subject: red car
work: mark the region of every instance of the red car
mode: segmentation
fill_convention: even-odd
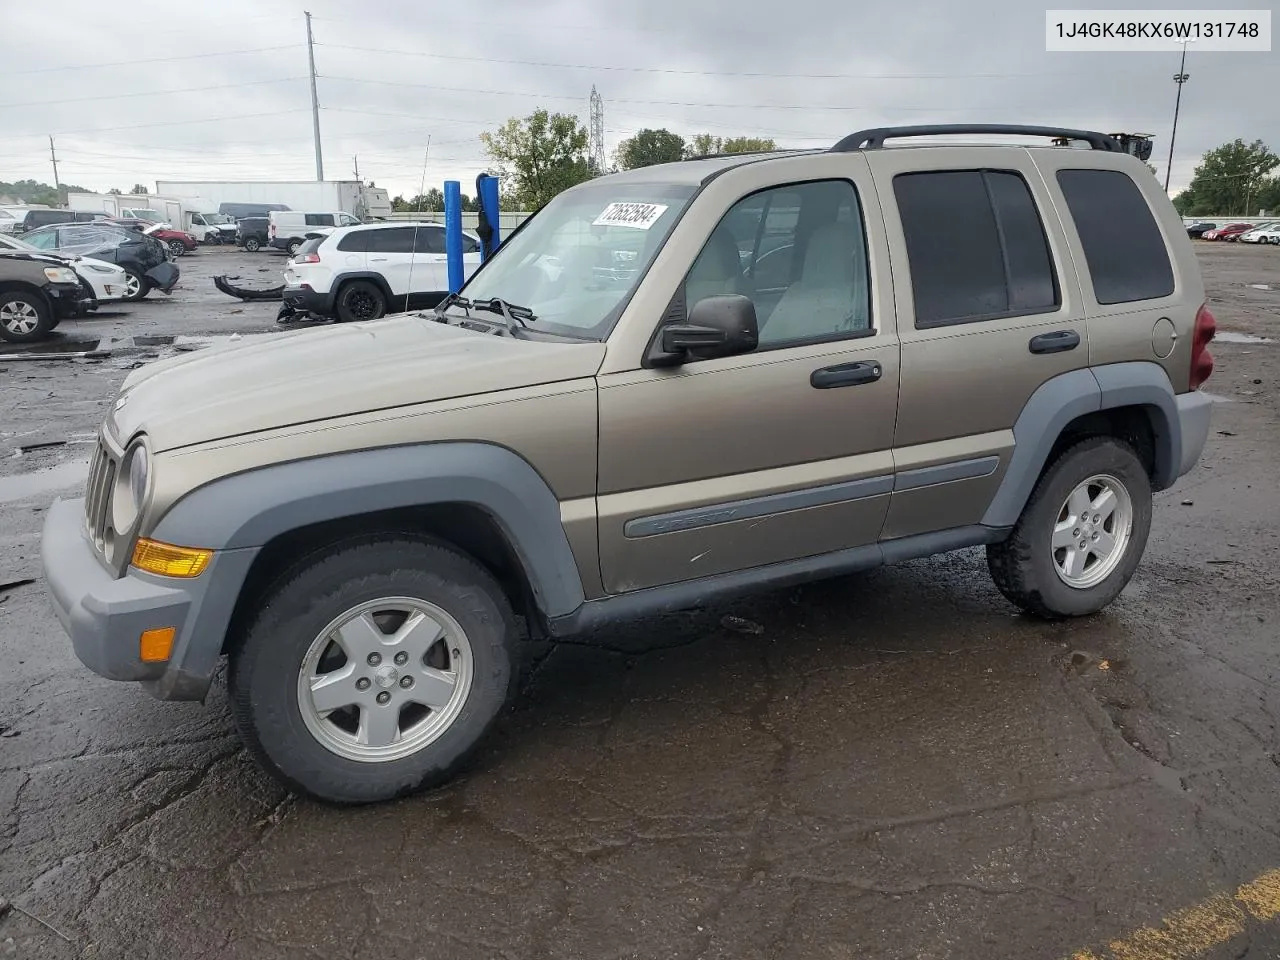
[[[117,218],[105,217],[100,219],[118,226],[138,230],[156,238],[167,246],[173,259],[181,256],[198,248],[198,241],[195,236],[167,225],[159,225],[151,221],[134,218]]]
[[[1233,223],[1203,233],[1203,239],[1211,241],[1216,240],[1223,240],[1232,241],[1237,240],[1239,236],[1253,228],[1253,223]]]

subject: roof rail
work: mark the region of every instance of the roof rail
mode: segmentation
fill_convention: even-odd
[[[871,128],[853,133],[843,138],[830,148],[830,152],[848,152],[865,149],[878,149],[884,146],[884,140],[891,138],[962,134],[997,134],[1046,137],[1061,141],[1080,140],[1088,142],[1092,149],[1113,152],[1128,152],[1115,137],[1096,132],[1053,127],[998,124],[939,124],[927,125]]]

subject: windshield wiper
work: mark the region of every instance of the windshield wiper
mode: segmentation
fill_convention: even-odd
[[[512,304],[500,298],[490,298],[492,299],[475,301],[472,305],[475,309],[498,313],[507,320],[509,330],[514,333],[517,323],[522,327],[527,327],[527,321],[536,321],[537,318],[531,309],[525,306]]]

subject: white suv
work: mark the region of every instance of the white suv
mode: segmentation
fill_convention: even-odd
[[[346,322],[375,319],[389,313],[432,307],[448,293],[448,272],[443,223],[419,223],[369,224],[330,230],[307,238],[286,266],[282,319],[300,314]],[[470,277],[480,264],[480,240],[476,234],[463,230],[464,277]]]

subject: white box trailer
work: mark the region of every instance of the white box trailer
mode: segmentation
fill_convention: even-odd
[[[167,196],[198,196],[215,205],[216,210],[230,212],[233,205],[270,205],[296,212],[343,211],[363,220],[380,219],[390,216],[391,208],[389,192],[382,188],[370,187],[358,180],[326,181],[157,181],[157,192]],[[265,210],[256,215],[266,216]]]
[[[113,217],[142,219],[159,221],[190,233],[201,242],[234,242],[235,224],[228,218],[220,216],[208,201],[198,197],[183,198],[149,194],[115,194],[71,193],[68,197],[68,209],[85,212],[102,212]]]

